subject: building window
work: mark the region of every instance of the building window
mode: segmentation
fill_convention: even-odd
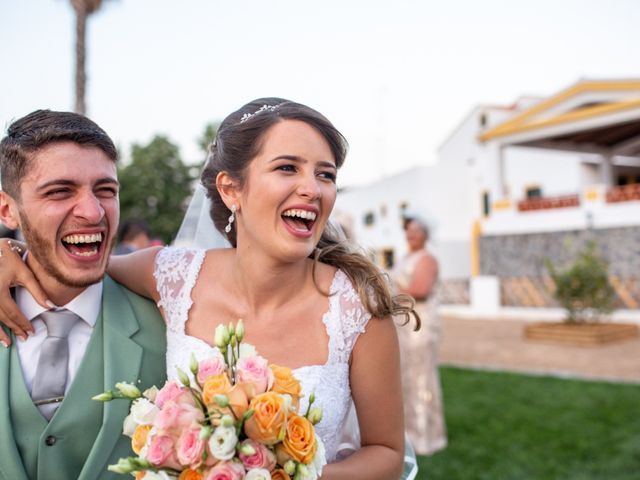
[[[617,180],[616,182],[617,186],[621,186],[640,183],[640,176],[630,175],[619,175],[617,176]]]
[[[393,249],[383,249],[382,252],[382,263],[384,268],[388,270],[394,267],[394,253]]]
[[[489,192],[483,192],[482,197],[482,208],[483,214],[485,217],[490,215],[490,196]]]
[[[542,198],[542,188],[538,185],[533,185],[525,188],[525,198],[528,199]]]
[[[369,227],[374,225],[375,221],[375,214],[372,212],[367,212],[364,216],[363,221],[364,225]]]

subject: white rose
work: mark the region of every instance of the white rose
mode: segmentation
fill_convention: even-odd
[[[138,425],[149,425],[153,423],[159,410],[152,402],[145,398],[140,398],[135,400],[132,404],[129,415],[125,418],[123,426],[123,434],[131,437]]]
[[[252,345],[247,343],[242,342],[244,343],[240,343],[240,350],[239,359],[247,357],[253,357],[258,356],[256,348]]]
[[[172,475],[169,475],[167,472],[163,471],[154,472],[152,471],[147,471],[142,479],[143,480],[172,480],[177,479],[177,477]]]
[[[316,434],[317,449],[315,455],[311,464],[317,472],[317,476],[321,476],[324,465],[327,463],[326,458],[326,450],[323,442],[321,438]]]
[[[269,471],[265,469],[252,469],[247,472],[247,473],[244,478],[246,480],[271,480],[271,476]]]
[[[223,425],[219,425],[214,431],[208,442],[209,448],[212,456],[219,460],[229,460],[234,457],[236,445],[238,441],[237,435],[234,427],[226,427]]]
[[[294,480],[316,480],[319,478],[319,474],[317,471],[315,466],[312,463],[308,465],[299,465],[294,476]]]

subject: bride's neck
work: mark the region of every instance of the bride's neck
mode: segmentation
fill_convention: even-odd
[[[312,262],[306,258],[297,262],[289,263],[276,262],[265,258],[258,259],[248,255],[244,255],[236,253],[233,262],[232,274],[234,286],[248,308],[254,311],[263,311],[267,309],[274,309],[291,301],[297,292],[301,292],[311,277]]]

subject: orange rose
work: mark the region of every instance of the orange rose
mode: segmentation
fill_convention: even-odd
[[[253,410],[253,414],[245,423],[245,432],[249,438],[267,445],[272,445],[281,440],[284,434],[285,424],[287,417],[284,401],[282,396],[273,392],[265,392],[254,397],[251,401],[249,408]]]
[[[249,408],[249,402],[248,397],[244,388],[240,385],[234,385],[226,394],[228,398],[230,406],[236,418],[241,418]]]
[[[315,437],[314,428],[311,422],[304,417],[293,413],[288,420],[286,428],[286,434],[283,443],[284,450],[295,460],[304,464],[308,464],[312,461],[317,449],[317,443]]]
[[[139,471],[135,472],[135,480],[143,480],[146,474],[146,471]]]
[[[227,395],[232,386],[225,372],[220,374],[211,376],[207,378],[202,388],[202,396],[203,400],[207,406],[215,406],[217,405],[214,398],[216,395],[221,394]]]
[[[285,449],[282,443],[280,443],[275,446],[276,461],[278,465],[285,465],[286,461],[293,460],[293,458]]]
[[[178,478],[178,480],[201,480],[203,479],[203,475],[191,469],[187,469],[182,472]]]
[[[270,367],[274,376],[274,382],[271,390],[276,393],[287,394],[291,396],[294,409],[297,411],[299,406],[299,400],[301,397],[301,386],[299,381],[295,377],[291,369],[272,364]]]
[[[137,426],[132,436],[131,442],[134,453],[139,454],[142,449],[146,443],[148,436],[148,434],[152,427],[152,425],[141,425],[143,424]]]
[[[274,480],[291,480],[291,477],[282,469],[277,469],[271,472],[271,479]]]

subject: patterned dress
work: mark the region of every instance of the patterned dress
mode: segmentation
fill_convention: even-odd
[[[416,452],[421,455],[428,455],[446,447],[447,443],[446,429],[443,412],[442,398],[438,368],[438,346],[441,333],[441,324],[437,314],[438,290],[436,283],[427,301],[416,302],[416,310],[420,316],[422,323],[421,329],[415,333],[411,325],[399,326],[398,331],[401,353],[402,378],[405,416],[405,426],[409,437]],[[409,254],[400,260],[391,273],[394,283],[405,290],[410,284],[418,261],[431,254],[423,249]]]

